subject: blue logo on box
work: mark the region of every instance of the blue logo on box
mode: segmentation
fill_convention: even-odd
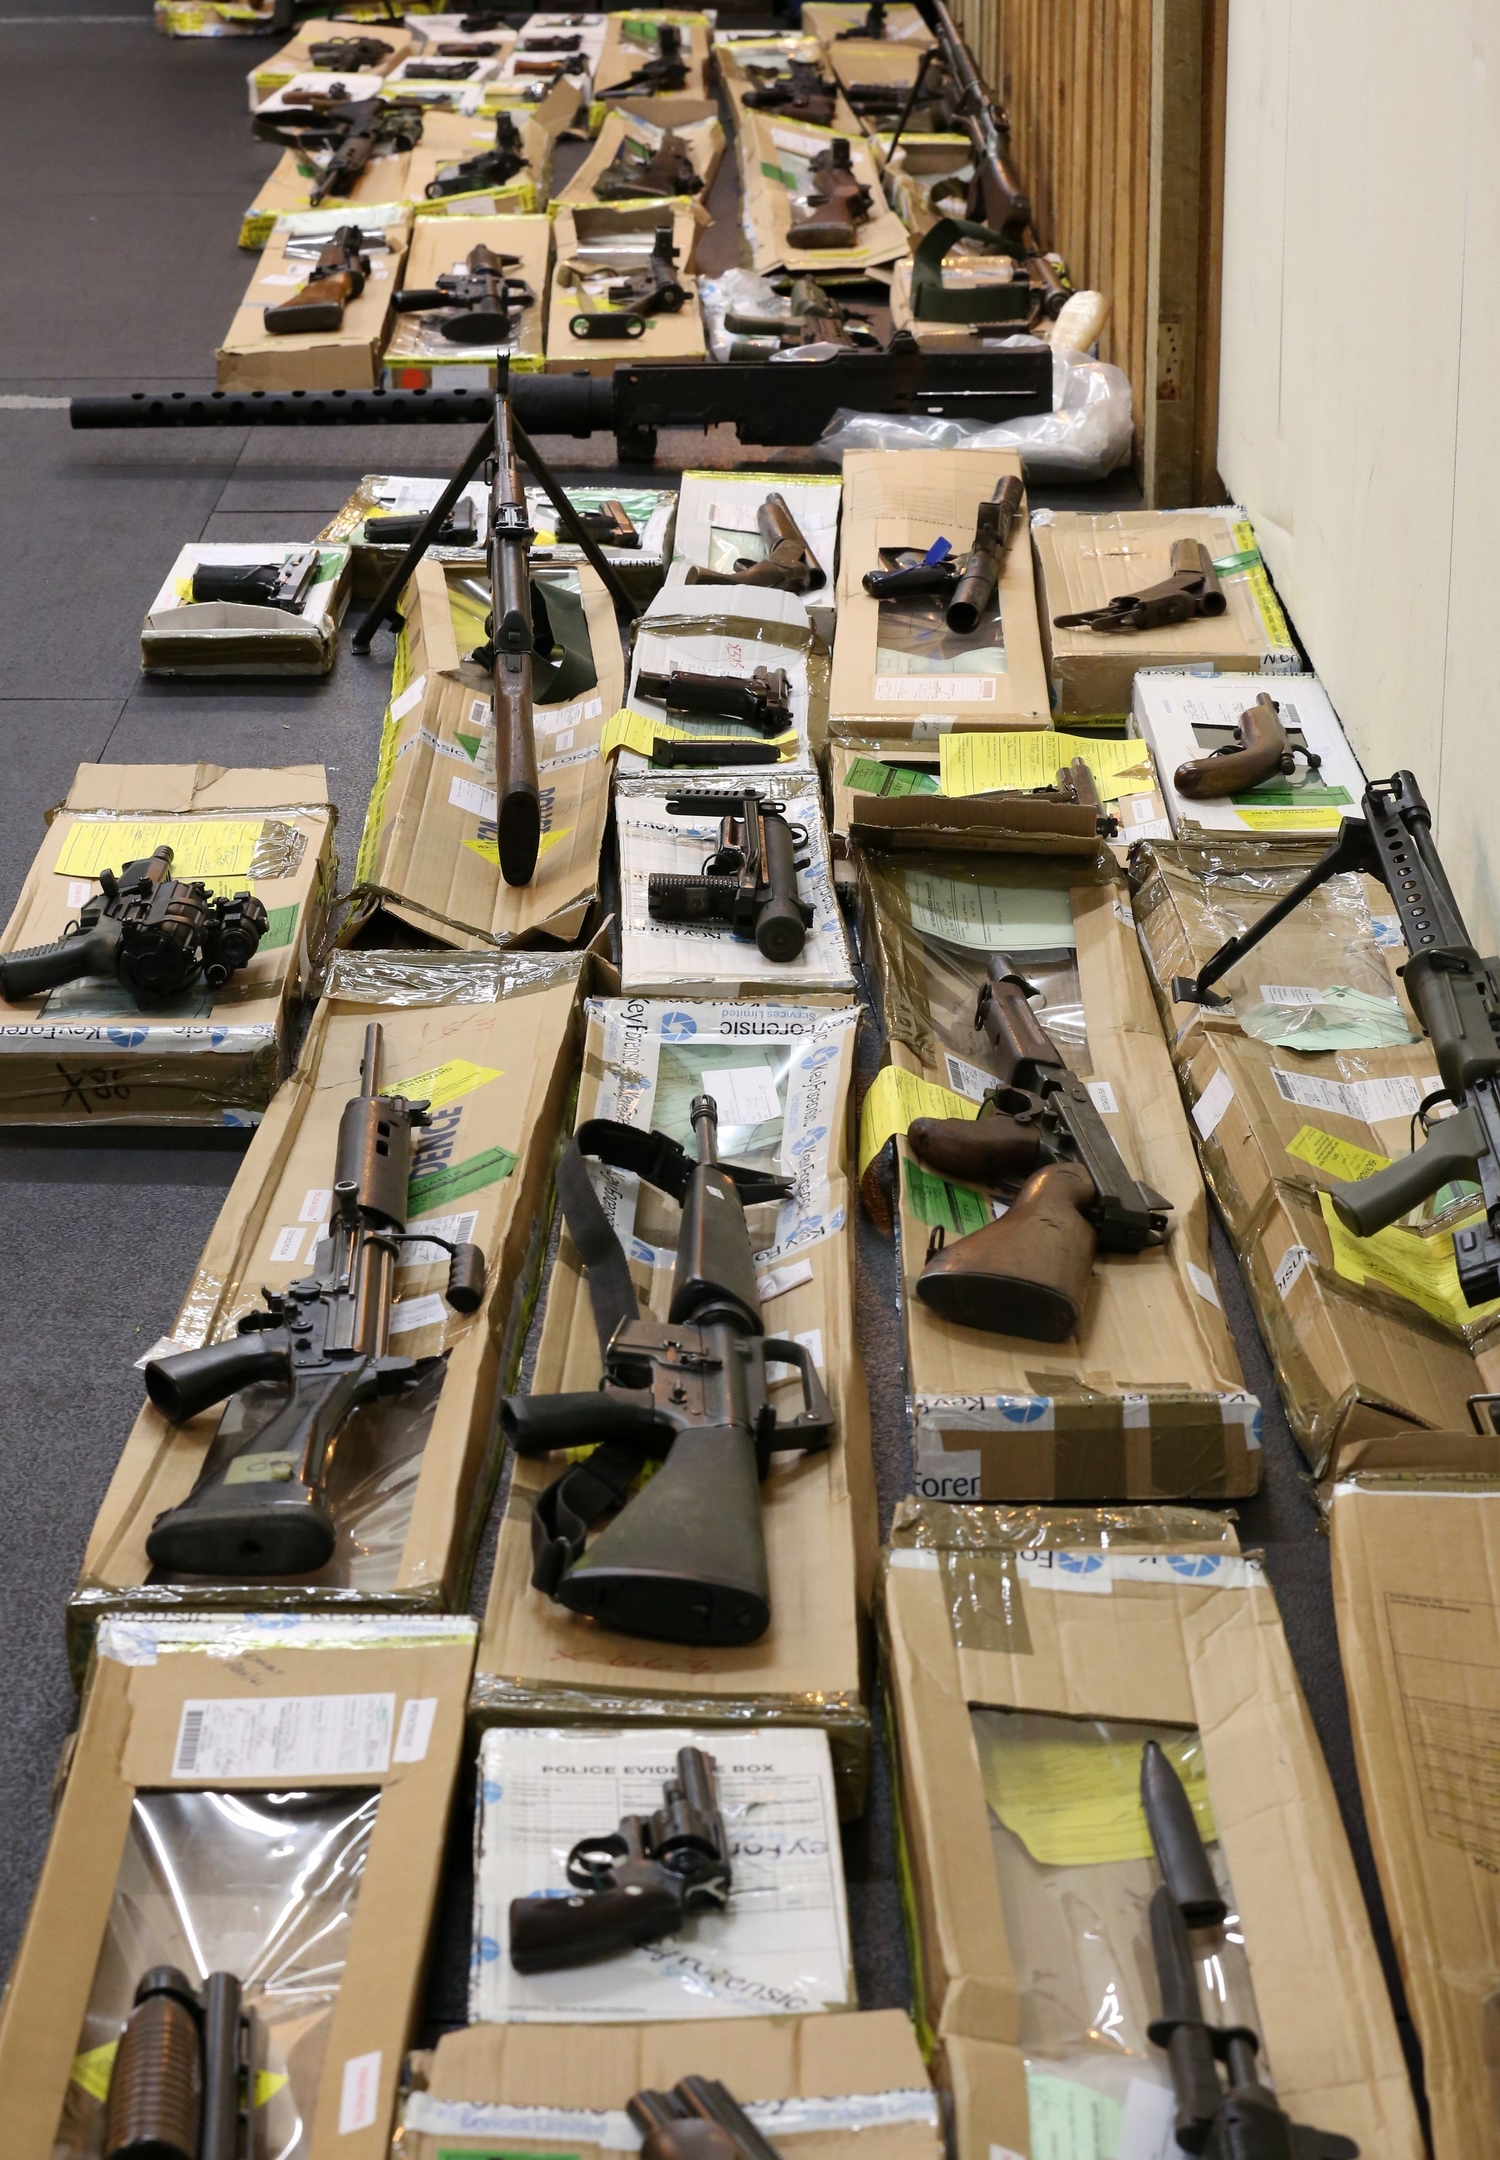
[[[1221,1557],[1213,1555],[1167,1555],[1167,1565],[1177,1575],[1191,1579],[1202,1579],[1217,1573],[1221,1564]]]
[[[663,1016],[661,1027],[662,1038],[667,1041],[683,1041],[697,1034],[697,1022],[688,1014],[681,1011],[670,1011]]]
[[[1059,1570],[1076,1575],[1088,1575],[1101,1570],[1104,1564],[1103,1555],[1096,1553],[1082,1553],[1062,1551],[1056,1557]]]
[[[120,1026],[111,1026],[106,1031],[110,1041],[118,1047],[125,1049],[134,1048],[147,1038],[147,1029],[143,1027],[135,1028]]]

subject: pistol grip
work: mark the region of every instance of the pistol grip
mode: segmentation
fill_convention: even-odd
[[[1452,1180],[1479,1181],[1478,1159],[1484,1144],[1474,1112],[1466,1109],[1436,1123],[1421,1146],[1368,1178],[1338,1185],[1331,1194],[1332,1205],[1341,1222],[1358,1236],[1367,1237],[1387,1226]]]
[[[1096,1199],[1095,1183],[1081,1164],[1063,1160],[1033,1171],[1004,1217],[942,1247],[929,1259],[916,1283],[916,1294],[943,1318],[963,1326],[1040,1341],[1063,1341],[1075,1333],[1088,1287],[1097,1245],[1096,1231],[1083,1212]]]
[[[513,1900],[510,1907],[510,1947],[512,1964],[519,1973],[536,1973],[573,1968],[619,1954],[669,1934],[682,1918],[681,1899],[675,1889],[665,1883],[636,1885],[602,1892],[576,1893],[563,1897],[535,1896]]]
[[[120,925],[111,917],[102,917],[91,930],[58,940],[55,944],[0,955],[0,993],[8,1003],[27,998],[82,977],[107,977],[113,973],[121,936]]]

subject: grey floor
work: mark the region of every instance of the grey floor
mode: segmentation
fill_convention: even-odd
[[[262,44],[163,40],[151,30],[148,0],[30,0],[0,16],[0,195],[12,209],[0,265],[0,759],[0,910],[9,912],[43,826],[79,761],[272,763],[320,757],[328,766],[346,864],[357,844],[388,680],[389,641],[363,662],[344,649],[330,682],[312,688],[207,690],[144,684],[137,669],[143,607],[180,545],[188,540],[311,538],[364,471],[443,472],[457,459],[461,430],[71,434],[67,396],[112,387],[210,387],[215,346],[248,280],[250,259],[235,249],[238,218],[275,156],[250,140],[243,77]],[[63,1659],[62,1614],[90,1525],[141,1394],[132,1360],[166,1328],[240,1156],[235,1138],[85,1132],[0,1137],[9,1260],[0,1264],[0,1355],[9,1418],[0,1477],[0,1972],[14,1954],[46,1840],[51,1780],[75,1710]],[[1217,1236],[1218,1274],[1250,1386],[1266,1404],[1264,1492],[1238,1514],[1242,1541],[1263,1549],[1372,1908],[1390,1981],[1397,1984],[1361,1816],[1333,1625],[1327,1551],[1230,1251]],[[907,1975],[895,1883],[887,1766],[880,1760],[870,1813],[845,1841],[861,1998],[868,2007],[905,2002]],[[468,1936],[468,1824],[459,1805],[426,2009],[430,2029],[463,2020]],[[892,1331],[871,1326],[862,1345],[873,1396],[884,1526],[907,1481],[908,1442]],[[722,431],[662,437],[660,466],[765,464]],[[889,1250],[861,1223],[862,1313],[891,1309],[895,1286]],[[709,268],[733,260],[737,231],[729,166],[714,189]],[[609,438],[549,446],[564,471],[608,463]],[[475,1583],[476,1613],[488,1579],[493,1522]]]

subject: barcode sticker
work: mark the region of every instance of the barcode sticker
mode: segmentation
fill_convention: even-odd
[[[956,1092],[976,1101],[983,1101],[997,1083],[994,1075],[988,1073],[951,1053],[944,1053],[949,1086]]]
[[[498,796],[495,790],[487,789],[468,779],[456,778],[450,782],[449,801],[451,805],[490,821],[494,821],[498,814]]]
[[[478,1219],[477,1212],[472,1211],[464,1214],[422,1219],[408,1225],[409,1234],[427,1233],[433,1239],[441,1238],[455,1244],[471,1242]],[[418,1244],[408,1244],[401,1247],[397,1265],[404,1267],[445,1263],[450,1258],[443,1245],[425,1241]]]
[[[383,1693],[358,1695],[311,1695],[276,1698],[191,1700],[184,1703],[171,1774],[173,1779],[300,1778],[342,1774],[383,1774],[390,1764],[396,1696]]]
[[[1187,1261],[1185,1265],[1189,1279],[1198,1295],[1216,1308],[1220,1308],[1220,1301],[1215,1283],[1211,1275],[1191,1261]]]
[[[1417,1080],[1406,1075],[1347,1082],[1336,1081],[1302,1073],[1291,1072],[1272,1066],[1272,1078],[1282,1099],[1299,1107],[1315,1109],[1371,1124],[1384,1120],[1415,1115],[1422,1097]]]
[[[1259,987],[1261,1000],[1264,1004],[1281,1006],[1314,1005],[1320,1001],[1321,993],[1318,989],[1300,985],[1262,983]]]
[[[67,892],[67,900],[69,905],[74,907],[81,906],[88,901],[95,889],[92,881],[85,879],[74,879],[68,881]]]
[[[814,1272],[811,1261],[804,1258],[757,1277],[757,1290],[762,1304],[786,1293],[792,1289],[813,1280]]]
[[[1085,1083],[1094,1108],[1103,1115],[1118,1114],[1119,1106],[1109,1082],[1105,1080],[1090,1080]]]
[[[724,1126],[751,1127],[781,1118],[781,1105],[774,1079],[768,1067],[763,1065],[718,1068],[701,1073],[704,1093],[712,1097],[717,1107],[719,1120]]]
[[[403,1706],[395,1743],[393,1759],[398,1763],[417,1763],[425,1760],[438,1705],[438,1698],[410,1698]]]

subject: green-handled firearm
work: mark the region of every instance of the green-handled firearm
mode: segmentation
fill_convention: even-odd
[[[315,1248],[323,1263],[282,1292],[264,1291],[265,1305],[242,1316],[237,1336],[196,1350],[150,1359],[144,1368],[149,1399],[176,1425],[260,1382],[284,1386],[286,1399],[250,1434],[226,1447],[215,1441],[197,1483],[184,1503],[157,1516],[146,1542],[152,1564],[170,1574],[252,1577],[306,1574],[324,1566],[334,1551],[335,1528],[324,1489],[342,1427],[356,1410],[378,1398],[402,1392],[439,1366],[442,1357],[392,1357],[387,1348],[400,1248],[408,1243],[441,1246],[450,1256],[446,1300],[458,1313],[474,1313],[482,1302],[486,1260],[477,1246],[406,1228],[414,1133],[429,1122],[428,1103],[381,1093],[382,1027],[373,1021],[365,1031],[360,1092],[345,1106],[337,1137],[330,1236]]]
[[[806,1345],[765,1336],[745,1206],[790,1196],[790,1181],[717,1160],[717,1105],[705,1094],[691,1104],[697,1161],[667,1136],[604,1120],[586,1121],[564,1151],[556,1179],[564,1219],[585,1265],[605,1372],[597,1392],[506,1398],[501,1425],[522,1457],[593,1446],[587,1458],[568,1467],[537,1500],[532,1513],[533,1585],[572,1610],[621,1633],[661,1641],[725,1647],[757,1641],[770,1623],[769,1581],[758,1487],[776,1450],[825,1448],[833,1435],[833,1412]],[[668,1320],[642,1315],[626,1256],[589,1179],[585,1155],[640,1176],[681,1203],[682,1215]],[[784,1422],[769,1395],[768,1365],[793,1366],[801,1379],[802,1409]],[[613,1518],[589,1545],[589,1526],[614,1509]],[[661,1465],[637,1492],[636,1481],[648,1462]]]

